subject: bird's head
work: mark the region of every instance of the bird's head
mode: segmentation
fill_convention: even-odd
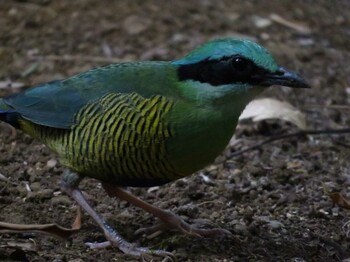
[[[191,52],[183,58],[172,62],[178,66],[178,76],[181,81],[187,81],[201,83],[213,90],[217,88],[226,92],[242,93],[242,91],[247,91],[259,89],[273,85],[279,85],[297,88],[305,88],[309,87],[308,83],[298,74],[278,65],[273,57],[266,49],[255,42],[248,40],[229,38],[225,38],[208,42]]]

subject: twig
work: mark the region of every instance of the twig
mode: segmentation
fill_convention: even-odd
[[[0,180],[5,182],[9,182],[9,179],[7,177],[0,173]]]
[[[347,238],[349,238],[350,234],[350,230],[346,230],[346,229],[350,224],[350,220],[346,222],[342,227],[343,232],[345,233]]]
[[[310,34],[311,30],[307,26],[299,24],[298,24],[294,22],[289,21],[280,16],[276,14],[271,14],[270,17],[271,20],[286,27],[290,28],[300,33],[305,34]]]
[[[9,179],[0,173],[0,181],[2,181],[6,182],[5,186],[4,187],[0,189],[0,194],[6,189],[9,184],[10,180],[9,182]]]
[[[314,135],[329,134],[339,134],[350,133],[350,128],[345,128],[343,129],[335,129],[315,130],[302,130],[292,133],[284,134],[271,137],[259,143],[253,145],[247,148],[232,153],[231,156],[234,157],[241,155],[246,152],[248,151],[257,149],[266,144],[276,141],[296,136]]]
[[[17,224],[2,222],[0,220],[0,234],[16,233],[35,232],[44,233],[48,234],[62,238],[67,238],[78,231],[80,229],[76,228],[77,229],[71,228],[66,228],[53,223],[51,224]]]

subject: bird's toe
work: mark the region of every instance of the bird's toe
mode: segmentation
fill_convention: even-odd
[[[144,247],[138,247],[128,242],[119,243],[113,243],[113,241],[104,241],[106,242],[94,243],[89,242],[85,243],[89,248],[94,249],[99,249],[108,247],[113,246],[117,246],[124,254],[142,258],[144,259],[149,257],[151,258],[154,256],[158,256],[168,260],[165,261],[174,261],[175,257],[173,253],[167,251],[161,250],[155,250]]]
[[[89,247],[91,249],[99,249],[108,247],[112,245],[110,241],[106,241],[104,242],[98,243],[94,243],[88,242],[84,244]]]

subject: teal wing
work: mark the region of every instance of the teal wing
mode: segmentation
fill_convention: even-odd
[[[86,105],[95,101],[108,93],[130,93],[135,92],[147,98],[153,95],[158,95],[171,96],[176,95],[176,88],[173,83],[176,83],[176,66],[166,62],[138,62],[136,63],[120,63],[94,69],[63,80],[54,81],[28,89],[24,92],[4,98],[3,102],[23,118],[37,124],[56,128],[69,129],[75,124],[75,116],[80,109]]]

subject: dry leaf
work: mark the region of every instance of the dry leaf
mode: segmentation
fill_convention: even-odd
[[[81,227],[81,219],[82,217],[81,208],[82,207],[78,206],[75,220],[74,221],[72,224],[72,229],[77,230],[79,230]]]
[[[305,129],[307,128],[305,115],[297,109],[287,102],[269,98],[265,98],[261,99],[255,100],[249,103],[241,115],[239,119],[240,120],[252,118],[255,122],[268,119],[280,119],[294,124],[301,129]]]
[[[346,199],[344,195],[340,192],[331,192],[331,191],[326,184],[323,184],[323,189],[324,193],[328,194],[329,196],[332,200],[334,204],[336,204],[341,207],[348,209],[350,209],[350,200]]]
[[[334,203],[341,207],[345,208],[350,210],[350,200],[346,199],[344,195],[342,193],[338,192],[334,192],[332,193],[328,193],[333,202]]]

